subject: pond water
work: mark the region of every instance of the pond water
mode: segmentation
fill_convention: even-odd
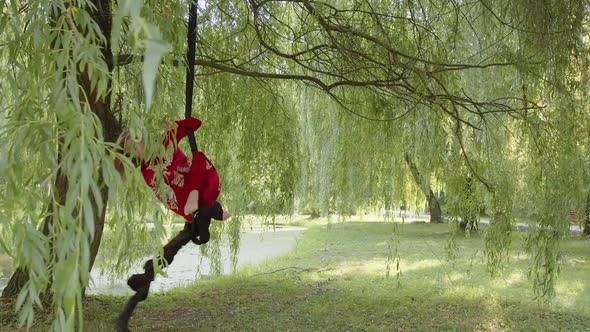
[[[276,225],[274,230],[270,227],[251,226],[247,225],[241,235],[240,244],[240,250],[237,257],[237,268],[261,263],[268,259],[286,254],[294,248],[297,240],[306,228]],[[161,292],[176,287],[190,284],[197,279],[199,274],[203,276],[209,275],[209,269],[210,262],[207,258],[201,257],[200,251],[197,245],[190,243],[178,252],[172,264],[165,270],[167,276],[158,275],[150,288],[150,292]],[[91,282],[87,289],[87,294],[119,295],[129,295],[133,293],[126,284],[126,278],[132,274],[142,272],[139,266],[133,270],[129,270],[129,275],[122,279],[111,280],[110,278],[101,275],[101,271],[93,270],[91,274]],[[12,272],[10,260],[0,258],[0,291],[4,288]],[[222,274],[231,274],[230,250],[228,246],[223,246],[222,251]]]

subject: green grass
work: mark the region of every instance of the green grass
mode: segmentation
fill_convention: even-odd
[[[174,290],[164,294],[152,295],[138,306],[129,325],[135,331],[422,331],[590,331],[590,242],[576,238],[561,243],[564,253],[556,298],[549,304],[536,301],[526,276],[530,261],[519,248],[522,234],[514,235],[514,247],[509,266],[493,279],[487,272],[482,252],[483,240],[479,235],[456,238],[457,258],[449,262],[445,248],[449,240],[447,225],[370,223],[362,222],[310,226],[292,254],[243,271],[235,275],[197,281],[193,286]],[[128,298],[100,297],[88,298],[85,316],[85,331],[113,331],[113,321]],[[386,277],[388,258],[393,253],[395,241],[401,257],[399,277],[392,268],[390,278]],[[0,323],[0,331],[13,329],[9,314],[4,311]],[[44,332],[48,326],[38,323],[35,329]],[[399,236],[393,236],[393,227],[398,227]]]

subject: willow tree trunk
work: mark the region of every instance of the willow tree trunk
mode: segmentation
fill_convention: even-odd
[[[461,216],[461,221],[459,224],[460,229],[463,231],[469,230],[472,231],[476,231],[478,228],[478,215],[470,204],[470,208]],[[474,197],[473,180],[471,176],[467,176],[466,181],[466,185],[467,201],[471,202],[475,199]]]
[[[439,201],[427,182],[421,176],[419,171],[410,154],[406,152],[405,159],[413,177],[416,183],[426,197],[429,209],[430,215],[430,222],[434,223],[438,223],[442,222],[442,213]]]
[[[79,72],[78,77],[79,87],[89,99],[85,100],[91,110],[100,120],[102,126],[104,140],[114,142],[122,129],[115,117],[111,109],[111,84],[109,76],[107,92],[104,97],[98,98],[95,90],[92,89],[92,85],[87,72]],[[97,181],[100,189],[101,200],[105,203],[102,209],[98,207],[96,198],[89,192],[87,199],[91,200],[94,216],[94,226],[95,232],[90,247],[89,269],[91,270],[96,258],[101,243],[104,226],[108,196],[108,190],[101,176]],[[112,53],[110,45],[110,39],[112,24],[111,0],[96,0],[92,2],[96,9],[91,13],[94,19],[98,24],[107,42],[101,47],[104,59],[112,59]],[[2,297],[12,298],[17,296],[28,279],[27,272],[19,267],[12,276],[2,293]],[[60,203],[64,203],[68,187],[66,178],[59,173],[55,185],[55,193]],[[48,214],[43,223],[43,233],[49,236],[53,220],[52,203],[49,199]],[[112,64],[108,61],[109,72],[112,72]]]
[[[439,201],[438,200],[436,196],[432,191],[433,190],[429,190],[429,194],[427,197],[428,204],[430,216],[430,222],[433,222],[438,223],[442,222],[442,212]]]

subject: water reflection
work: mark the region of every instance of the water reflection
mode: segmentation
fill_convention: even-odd
[[[9,256],[4,253],[0,253],[0,291],[4,289],[10,277],[14,271],[14,266],[13,268],[12,260]]]
[[[287,253],[294,248],[297,239],[306,228],[276,226],[274,230],[256,226],[248,227],[248,230],[241,234],[240,249],[237,259],[237,268],[260,263],[270,258],[276,257]],[[150,292],[161,292],[176,287],[190,284],[200,275],[205,276],[209,275],[209,260],[201,256],[198,246],[190,243],[179,251],[171,266],[166,269],[167,276],[157,276],[151,287]],[[86,294],[125,295],[133,294],[126,284],[126,279],[111,280],[101,275],[101,271],[93,270],[91,274],[91,281]],[[4,288],[14,270],[9,257],[0,255],[0,291]],[[231,268],[229,246],[222,246],[222,270],[224,274],[230,274]],[[139,272],[141,267],[137,267],[129,271],[128,275]]]

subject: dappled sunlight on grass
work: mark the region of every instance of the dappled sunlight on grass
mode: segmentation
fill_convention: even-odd
[[[508,324],[507,323],[503,318],[496,317],[493,317],[489,318],[484,318],[484,320],[476,326],[476,330],[481,331],[502,331],[506,330]]]
[[[490,286],[496,289],[507,289],[513,287],[520,287],[524,285],[527,281],[526,275],[521,272],[513,272],[505,276],[500,276],[495,278],[490,281]]]
[[[417,261],[412,262],[406,261],[402,259],[400,265],[401,270],[404,272],[410,272],[417,271],[434,268],[442,266],[443,262],[441,260],[431,259],[425,259]]]
[[[565,282],[561,281],[555,286],[556,290],[557,296],[554,302],[558,305],[571,308],[576,306],[577,301],[579,295],[583,293],[586,287],[587,283],[580,280],[569,282]]]
[[[461,284],[465,281],[467,277],[465,273],[461,273],[453,272],[448,274],[447,273],[445,280],[447,283],[455,285],[457,284]]]
[[[518,254],[514,254],[510,256],[510,261],[514,262],[525,261],[529,260],[530,258],[530,256],[524,253],[520,253]]]
[[[311,227],[299,242],[293,253],[244,270],[236,275],[200,280],[193,285],[162,294],[153,294],[139,306],[131,322],[131,330],[170,331],[218,330],[229,331],[556,331],[590,331],[590,295],[588,291],[589,267],[576,261],[588,259],[587,249],[567,258],[557,284],[557,298],[549,304],[536,301],[527,274],[530,258],[519,254],[494,278],[487,272],[482,251],[483,237],[456,238],[458,248],[456,260],[448,260],[444,249],[447,242],[446,225],[406,225],[397,245],[400,257],[401,275],[397,275],[394,265],[386,278],[387,265],[392,259],[391,225],[364,222],[351,224],[338,224],[328,231],[323,225]],[[116,317],[126,299],[102,297],[87,306],[88,331],[112,330],[109,319]]]
[[[512,253],[508,264],[493,277],[487,272],[483,252],[483,237],[478,234],[467,237],[455,237],[457,245],[456,259],[448,260],[445,247],[450,236],[446,225],[435,225],[423,224],[405,225],[394,230],[391,224],[362,222],[364,223],[345,223],[334,225],[329,231],[321,226],[311,232],[325,232],[320,243],[308,243],[315,247],[320,247],[321,257],[319,261],[310,252],[310,260],[319,267],[325,268],[329,266],[331,270],[324,273],[333,278],[351,278],[358,276],[380,278],[386,283],[388,259],[391,255],[393,246],[392,238],[399,239],[395,247],[399,250],[401,275],[398,275],[394,263],[390,267],[389,281],[402,287],[422,287],[444,289],[447,295],[460,293],[464,296],[485,298],[493,295],[505,299],[515,297],[528,303],[535,303],[534,293],[526,272],[530,267],[530,257],[521,249],[522,237],[517,234],[514,238]],[[564,258],[563,265],[567,266],[559,277],[557,291],[559,296],[552,302],[568,307],[577,300],[581,301],[579,293],[583,291],[585,285],[578,283],[574,289],[562,290],[562,284],[570,273],[571,268],[582,267],[585,258],[577,256]],[[590,303],[584,303],[585,308],[590,308]],[[302,258],[307,256],[302,252]]]
[[[321,263],[329,265],[332,269],[329,273],[332,277],[349,277],[357,275],[385,278],[388,261],[393,247],[392,238],[396,238],[399,242],[395,246],[399,250],[401,275],[390,265],[390,279],[402,287],[415,287],[420,284],[426,287],[436,287],[449,290],[448,295],[458,292],[464,295],[490,297],[492,293],[501,298],[517,298],[528,303],[536,303],[531,283],[526,276],[531,263],[530,257],[522,248],[522,235],[515,234],[512,246],[512,253],[508,264],[493,277],[487,272],[483,252],[483,236],[477,234],[467,237],[455,237],[457,245],[456,259],[449,260],[445,249],[449,236],[447,226],[423,224],[405,225],[394,230],[390,224],[365,222],[363,223],[344,223],[333,226],[325,235],[321,243],[323,259]],[[562,273],[559,277],[557,285],[557,297],[552,303],[570,307],[576,300],[580,303],[585,284],[578,283],[573,289],[567,289],[564,283],[569,277],[573,277],[573,268],[584,268],[585,257],[564,255]],[[579,253],[584,252],[578,249],[582,241],[567,242],[567,248]],[[583,300],[583,307],[590,309],[590,301]],[[588,278],[588,277],[575,274],[575,278]]]
[[[379,275],[385,275],[385,262],[381,260],[368,260],[361,263],[357,262],[353,263],[342,263],[332,269],[331,274],[337,276],[341,276],[358,274]]]
[[[386,248],[388,246],[388,242],[386,241],[383,241],[379,242],[375,244],[375,248]]]
[[[564,257],[563,259],[563,263],[572,266],[580,266],[578,265],[586,266],[588,265],[588,261],[584,259],[580,259],[575,257]]]
[[[330,272],[331,275],[339,275],[339,276],[360,274],[378,276],[385,276],[387,268],[387,262],[385,259],[373,258],[375,259],[356,260],[348,262],[341,262],[333,268]],[[444,262],[439,260],[431,259],[425,259],[418,261],[413,261],[413,262],[401,260],[400,267],[402,274],[408,272],[417,272],[423,270],[428,270],[434,268],[441,267]]]
[[[514,254],[510,262],[496,278],[492,278],[486,270],[483,252],[483,237],[477,235],[466,238],[455,238],[458,247],[456,260],[448,260],[445,248],[449,237],[447,225],[412,224],[394,230],[391,224],[362,222],[333,224],[329,229],[324,225],[313,226],[306,232],[293,253],[285,257],[272,260],[256,268],[248,269],[246,274],[203,281],[197,286],[169,296],[156,297],[160,302],[137,314],[135,327],[166,330],[170,327],[160,322],[168,317],[172,320],[181,312],[188,321],[185,326],[187,330],[238,330],[261,331],[282,330],[305,331],[430,331],[449,330],[472,331],[495,331],[586,330],[590,329],[590,317],[584,313],[590,308],[590,299],[580,295],[586,286],[587,275],[582,276],[582,265],[573,260],[569,261],[558,282],[557,298],[552,305],[540,304],[534,300],[532,289],[526,275],[531,258],[519,252]],[[396,275],[395,264],[390,265],[390,278],[386,277],[388,262],[392,263],[394,248],[399,252],[401,275]],[[577,256],[571,259],[583,260],[586,256]],[[575,304],[576,309],[563,310]],[[583,280],[571,283],[570,278]],[[156,322],[151,316],[161,317]],[[183,303],[181,309],[176,302]]]

